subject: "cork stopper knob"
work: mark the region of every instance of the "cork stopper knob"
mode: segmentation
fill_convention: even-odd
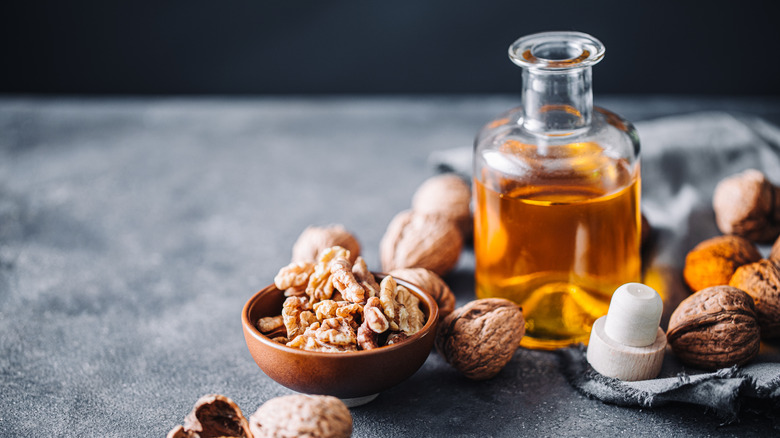
[[[641,283],[628,283],[619,287],[613,294],[604,327],[607,336],[619,343],[627,346],[642,347],[654,344],[663,310],[663,303],[659,294],[653,289]]]
[[[648,286],[638,283],[628,283],[619,287],[613,295],[607,315],[596,320],[592,328],[587,354],[588,361],[596,371],[606,376],[629,381],[652,379],[660,373],[666,344],[666,337],[659,325],[664,305],[659,294]]]

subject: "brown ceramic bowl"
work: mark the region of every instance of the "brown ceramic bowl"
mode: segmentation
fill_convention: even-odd
[[[283,386],[302,393],[328,395],[340,398],[351,407],[372,401],[380,392],[400,383],[415,373],[425,361],[433,346],[438,320],[438,307],[434,299],[418,287],[401,279],[396,279],[397,283],[407,288],[420,300],[422,310],[426,316],[426,323],[420,331],[403,342],[370,350],[342,353],[313,352],[288,347],[272,340],[259,332],[254,324],[262,317],[279,315],[285,298],[282,291],[271,285],[261,290],[249,299],[243,308],[242,317],[244,336],[251,355],[264,373]],[[378,280],[384,276],[377,274]]]

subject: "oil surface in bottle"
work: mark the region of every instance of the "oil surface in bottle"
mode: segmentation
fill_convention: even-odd
[[[551,349],[587,341],[593,321],[607,312],[611,295],[620,284],[640,280],[640,189],[638,165],[607,156],[599,145],[591,142],[558,147],[557,157],[559,168],[551,170],[542,166],[519,175],[512,175],[484,166],[474,184],[476,207],[475,218],[476,294],[478,298],[497,297],[510,299],[521,305],[526,321],[526,334],[520,345],[530,348]],[[506,152],[525,155],[525,163],[533,163],[540,152],[533,146],[508,143]]]

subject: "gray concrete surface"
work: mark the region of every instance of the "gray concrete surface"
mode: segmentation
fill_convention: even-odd
[[[210,392],[231,396],[248,415],[267,399],[292,392],[267,378],[254,363],[244,344],[240,319],[241,306],[255,292],[271,282],[276,271],[289,260],[292,242],[308,224],[342,223],[359,237],[370,269],[379,269],[378,243],[392,215],[409,206],[415,187],[435,172],[426,160],[432,151],[470,145],[477,129],[492,116],[519,103],[514,97],[183,99],[39,99],[7,97],[0,99],[0,436],[163,436],[184,418],[197,398]],[[460,436],[769,436],[776,432],[770,419],[746,409],[739,423],[723,426],[718,417],[698,406],[674,405],[651,409],[616,407],[583,397],[563,379],[554,353],[520,350],[496,379],[474,383],[459,376],[435,352],[411,379],[379,396],[372,404],[352,409],[355,437]],[[780,123],[780,99],[609,98],[596,102],[634,120],[712,109],[759,116]],[[462,304],[473,298],[473,254],[466,249],[456,272],[446,276]]]

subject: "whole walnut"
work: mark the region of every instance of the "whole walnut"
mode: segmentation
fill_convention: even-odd
[[[730,235],[714,237],[701,242],[687,254],[683,274],[685,281],[694,292],[708,287],[720,285],[727,285],[737,268],[743,265],[755,262],[761,259],[761,254],[753,243],[742,237]]]
[[[729,284],[745,292],[753,298],[757,317],[761,332],[761,337],[766,339],[780,337],[780,262],[765,259],[758,262],[745,265],[737,269]]]
[[[250,428],[255,438],[293,438],[298,437],[321,438],[346,438],[352,435],[353,422],[350,412],[346,405],[336,397],[320,395],[309,395],[298,394],[278,397],[269,400],[259,407],[255,413],[250,416]]]
[[[435,343],[437,351],[443,356],[445,360],[469,379],[478,380],[490,379],[500,372],[513,356],[525,331],[525,322],[520,308],[511,301],[499,298],[488,298],[475,300],[455,310],[442,321],[438,330]]]
[[[318,259],[318,254],[323,250],[335,246],[340,246],[350,251],[350,262],[354,263],[356,259],[360,254],[361,248],[357,239],[341,225],[336,224],[322,227],[316,226],[309,226],[304,230],[293,245],[291,262],[295,263],[300,262],[310,262],[315,263]]]
[[[667,340],[675,354],[682,362],[690,366],[710,370],[744,364],[753,359],[759,352],[760,334],[753,301],[750,296],[741,290],[730,286],[715,286],[698,291],[682,301],[671,315],[667,332]]]
[[[778,262],[780,262],[780,237],[778,237],[778,238],[773,245],[770,252],[769,258]]]
[[[434,298],[438,304],[439,312],[439,318],[442,319],[451,313],[454,309],[456,302],[455,296],[445,281],[435,273],[425,268],[404,268],[390,271],[388,274],[396,278],[402,279],[418,286]]]
[[[756,242],[769,242],[780,236],[780,190],[769,182],[763,173],[755,169],[749,169],[721,180],[716,187],[713,196],[713,206],[718,227],[724,234],[735,234]]]
[[[408,210],[399,213],[393,218],[380,242],[379,246],[382,269],[387,272],[397,269],[419,267],[428,269],[442,276],[455,267],[459,258],[463,244],[463,238],[456,225],[445,217],[434,215],[427,215]]]
[[[417,189],[412,199],[412,209],[416,212],[428,215],[441,215],[456,223],[464,237],[471,236],[473,229],[473,224],[470,207],[471,197],[471,190],[468,184],[460,177],[452,173],[448,173],[435,176],[428,179]]]
[[[209,394],[197,400],[192,410],[184,420],[184,426],[178,425],[168,433],[167,438],[202,438],[219,437],[252,438],[249,425],[238,406],[230,398],[217,394]]]

